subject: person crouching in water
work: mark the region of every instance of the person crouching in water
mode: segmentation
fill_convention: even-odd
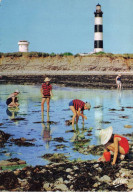
[[[90,110],[91,106],[89,102],[88,104],[86,101],[86,103],[78,99],[76,99],[72,100],[70,103],[69,101],[69,106],[73,113],[72,124],[72,126],[74,126],[75,118],[76,120],[76,124],[78,124],[79,116],[82,116],[83,123],[84,123],[84,119],[88,119],[87,118],[83,113],[84,110]]]
[[[123,160],[125,156],[129,151],[129,145],[128,141],[125,137],[115,134],[113,134],[113,129],[111,126],[105,129],[102,129],[99,134],[99,135],[101,139],[101,144],[105,146],[104,152],[102,156],[102,157],[99,158],[98,161],[109,161],[111,160],[111,156],[110,152],[111,150],[114,154],[113,160],[112,163],[113,166],[116,162],[118,155],[119,153],[120,155],[120,159]]]
[[[43,112],[44,114],[44,104],[46,100],[47,104],[47,118],[48,116],[47,121],[49,121],[49,115],[50,103],[50,99],[52,95],[53,97],[52,91],[52,87],[50,83],[51,78],[50,80],[48,77],[46,77],[43,84],[42,85],[41,89],[42,99],[41,106],[42,116],[42,120],[44,115]]]
[[[10,107],[14,107],[14,108],[19,106],[18,101],[17,95],[20,93],[18,90],[16,90],[11,94],[9,95],[6,101],[7,106]]]

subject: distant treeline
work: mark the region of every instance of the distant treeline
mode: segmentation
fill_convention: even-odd
[[[24,56],[31,57],[46,57],[51,56],[49,57],[61,56],[59,57],[68,56],[72,56],[76,57],[81,56],[80,54],[75,54],[74,56],[71,52],[67,52],[58,54],[53,53],[49,54],[50,53],[36,52],[14,52],[12,53],[0,53],[0,59],[3,55],[3,57],[20,57]],[[83,55],[86,56],[94,56],[109,57],[111,58],[122,57],[126,59],[130,59],[133,58],[133,54],[127,54],[129,53],[123,54],[116,54],[101,52],[97,52],[99,53],[94,53],[88,54],[86,53],[82,55],[83,56]]]

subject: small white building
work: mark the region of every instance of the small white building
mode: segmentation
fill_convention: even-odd
[[[28,52],[28,50],[29,42],[24,40],[22,40],[18,42],[19,48],[19,52]]]

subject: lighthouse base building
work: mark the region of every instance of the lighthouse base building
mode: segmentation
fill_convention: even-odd
[[[19,52],[28,52],[28,50],[29,42],[24,40],[22,40],[18,42],[19,48]]]

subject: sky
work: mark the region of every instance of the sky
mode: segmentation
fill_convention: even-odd
[[[86,53],[93,52],[94,48],[94,13],[96,9],[96,5],[99,3],[103,12],[103,42],[104,52],[109,53],[119,54],[128,53],[133,53],[133,21],[132,17],[133,13],[133,0],[0,0],[0,51],[5,53],[10,52],[18,52],[18,42],[21,40],[26,40],[30,42],[29,49],[30,52],[33,51],[51,53],[53,52],[57,54],[66,52],[70,52],[74,54],[81,53]]]

